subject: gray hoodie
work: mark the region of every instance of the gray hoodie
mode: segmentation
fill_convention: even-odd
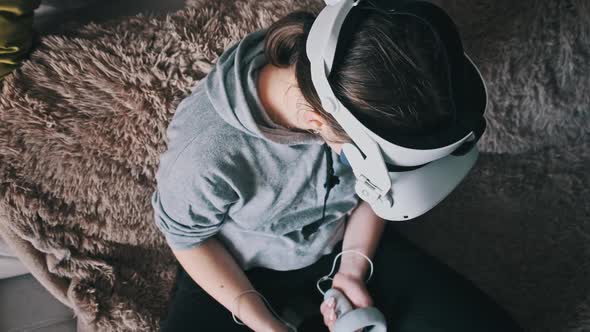
[[[355,180],[351,169],[339,161],[338,156],[330,150],[334,160],[333,169],[340,182],[331,190],[326,206],[325,219],[321,221],[327,169],[322,140],[308,133],[293,132],[273,122],[266,113],[257,94],[256,81],[260,67],[266,63],[263,48],[266,29],[251,33],[230,47],[221,55],[213,69],[194,89],[192,94],[180,103],[167,130],[168,148],[161,156],[157,177],[157,188],[152,197],[156,225],[163,232],[170,247],[176,249],[186,249],[200,245],[206,239],[213,236],[220,240],[244,270],[257,266],[280,270],[293,270],[308,266],[333,250],[334,245],[343,239],[346,218],[359,201],[354,191]],[[315,231],[304,237],[303,226]]]

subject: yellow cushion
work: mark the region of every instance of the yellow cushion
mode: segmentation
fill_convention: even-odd
[[[32,46],[33,32],[33,11],[39,6],[40,0],[28,0],[24,1],[12,0],[0,0],[0,79],[5,76],[18,66],[19,63],[25,58]]]

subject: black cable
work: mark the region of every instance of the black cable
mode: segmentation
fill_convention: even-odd
[[[304,237],[307,240],[311,234],[315,233],[319,227],[323,222],[325,218],[326,206],[330,191],[336,185],[340,183],[338,176],[334,175],[333,163],[332,152],[330,148],[326,143],[323,146],[324,153],[327,161],[327,171],[326,180],[324,184],[324,188],[326,188],[326,192],[324,198],[322,213],[322,217],[320,221],[309,224],[303,227],[302,230]]]

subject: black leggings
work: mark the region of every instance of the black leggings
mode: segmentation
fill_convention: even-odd
[[[373,259],[375,271],[367,286],[376,306],[383,312],[387,320],[388,331],[397,332],[481,332],[488,331],[501,332],[522,331],[511,317],[499,306],[472,283],[412,244],[388,226]],[[246,271],[247,276],[257,290],[266,297],[278,314],[291,297],[305,295],[317,305],[317,314],[300,324],[299,331],[327,331],[319,311],[322,297],[316,287],[316,280],[330,272],[335,255],[341,251],[342,241],[331,254],[323,257],[315,263],[302,269],[289,271],[279,271],[262,268],[256,268]],[[166,319],[161,322],[161,331],[169,332],[192,331],[252,331],[245,326],[236,324],[233,320],[230,312],[199,287],[186,272],[181,269]],[[329,288],[329,281],[322,283],[323,289]]]

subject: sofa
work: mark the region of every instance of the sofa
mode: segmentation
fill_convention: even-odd
[[[74,315],[72,309],[55,299],[28,271],[0,237],[0,331],[14,332],[21,331],[57,332],[81,331],[76,328],[77,321]]]

